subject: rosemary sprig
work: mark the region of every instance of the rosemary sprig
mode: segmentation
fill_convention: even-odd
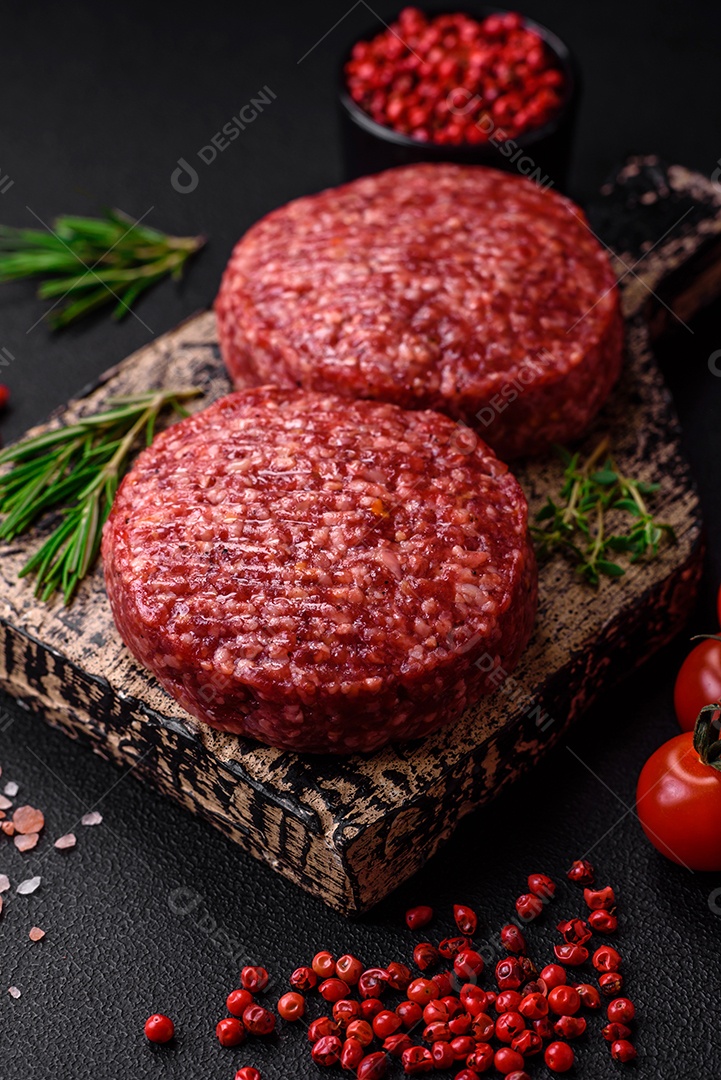
[[[41,299],[68,298],[48,313],[48,321],[54,329],[64,327],[104,304],[115,303],[113,318],[120,319],[128,312],[141,293],[168,275],[179,281],[187,260],[205,244],[204,237],[174,237],[135,222],[120,210],[110,210],[100,219],[70,216],[58,217],[53,224],[53,230],[14,228],[0,225],[0,282],[37,277],[44,278],[37,292]]]
[[[561,447],[557,449],[565,465],[562,485],[558,499],[549,498],[536,516],[536,524],[530,528],[540,558],[546,558],[559,551],[565,554],[576,567],[576,572],[590,584],[597,585],[601,576],[621,578],[627,571],[616,560],[616,554],[625,554],[631,563],[655,557],[665,536],[673,544],[676,540],[672,526],[656,522],[643,497],[658,491],[659,485],[642,482],[622,474],[609,452],[609,440],[603,440],[585,461]],[[618,512],[628,519],[628,528],[623,531],[609,531],[608,512]]]
[[[118,485],[133,452],[143,437],[147,445],[152,441],[159,415],[168,408],[180,417],[188,414],[181,403],[199,395],[200,391],[192,388],[152,392],[109,400],[102,412],[79,419],[76,423],[29,437],[0,452],[0,466],[11,464],[11,468],[0,475],[0,540],[9,541],[28,532],[44,514],[55,511],[56,526],[20,571],[20,577],[35,575],[35,594],[46,602],[57,590],[62,591],[65,604],[69,604],[80,582],[92,567],[99,553],[103,525],[108,517]]]

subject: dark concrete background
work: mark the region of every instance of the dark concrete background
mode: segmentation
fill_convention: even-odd
[[[240,1064],[258,1063],[266,1080],[321,1074],[309,1061],[303,1031],[288,1032],[280,1043],[221,1052],[211,1033],[243,957],[266,963],[279,990],[288,971],[321,946],[358,952],[371,963],[407,954],[411,941],[402,928],[402,912],[409,903],[426,899],[443,912],[442,930],[450,930],[449,905],[460,898],[477,904],[489,929],[501,924],[532,869],[561,875],[571,859],[592,849],[602,877],[618,884],[629,991],[640,1007],[638,1077],[650,1078],[717,1076],[721,1071],[717,1022],[721,913],[712,902],[721,875],[695,876],[666,862],[645,843],[631,807],[638,770],[654,747],[676,732],[671,698],[674,674],[688,646],[685,637],[587,715],[564,745],[528,779],[486,811],[472,816],[426,870],[365,919],[351,925],[247,857],[206,826],[1,699],[0,761],[4,781],[17,780],[27,800],[46,809],[52,837],[68,830],[96,801],[106,820],[96,831],[78,828],[79,848],[62,858],[42,844],[36,857],[0,848],[0,870],[16,881],[38,870],[44,883],[32,898],[8,898],[0,926],[0,1080],[198,1077],[228,1080]],[[211,301],[231,245],[247,226],[278,203],[340,180],[332,83],[340,51],[370,22],[363,4],[332,3],[236,5],[209,0],[201,7],[130,1],[118,6],[83,3],[6,3],[0,17],[0,64],[4,90],[0,129],[0,172],[14,183],[0,198],[0,222],[27,226],[65,212],[89,214],[113,204],[173,232],[207,234],[211,241],[182,286],[161,285],[120,326],[100,317],[54,338],[37,320],[43,310],[26,284],[0,290],[0,345],[15,357],[0,373],[12,390],[13,406],[0,423],[3,439],[15,437],[110,365]],[[630,152],[654,152],[710,174],[721,155],[718,5],[663,2],[581,4],[560,1],[528,3],[525,10],[567,39],[579,57],[585,84],[571,188],[580,201],[592,195],[615,164]],[[719,304],[664,344],[661,358],[684,424],[684,441],[701,490],[710,549],[701,599],[689,633],[717,629],[714,599],[721,576],[721,495],[719,487],[721,380],[709,374],[708,357],[719,346]],[[186,196],[173,191],[169,178],[180,157],[190,158],[264,85],[277,99],[212,165],[200,167],[198,188]],[[174,1015],[181,1031],[176,1048],[153,1052],[139,1034],[146,1015],[157,1008]],[[620,1073],[596,1034],[579,1045],[577,1075],[602,1079]],[[190,914],[180,916],[177,890],[192,889],[202,898]],[[30,946],[26,932],[34,922],[49,932],[42,945]],[[214,944],[214,924],[234,940],[230,951]],[[371,6],[388,18],[397,5],[379,0]],[[551,942],[552,919],[533,936]],[[4,992],[13,983],[24,992],[16,1002]],[[299,65],[298,60],[327,32],[327,36]],[[579,907],[574,893],[563,911]]]

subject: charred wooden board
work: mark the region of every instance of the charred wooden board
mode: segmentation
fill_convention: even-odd
[[[560,558],[541,567],[539,615],[535,635],[516,672],[495,696],[470,709],[460,724],[421,741],[345,760],[297,756],[213,731],[192,720],[130,656],[115,631],[98,568],[70,609],[39,604],[17,574],[37,539],[0,547],[0,684],[74,737],[88,741],[100,755],[118,760],[218,826],[248,851],[345,914],[366,910],[425,863],[464,815],[493,796],[550,748],[604,686],[630,671],[679,630],[688,614],[699,573],[701,530],[697,497],[680,449],[674,411],[650,350],[650,334],[688,314],[720,289],[721,197],[709,181],[676,167],[665,168],[650,158],[629,163],[605,190],[594,215],[594,227],[613,245],[624,294],[629,357],[622,381],[585,443],[588,449],[609,434],[623,470],[662,485],[655,509],[677,532],[678,544],[664,548],[658,560],[631,568],[621,584],[604,580],[597,592],[581,584]],[[207,312],[192,319],[108,372],[93,391],[68,406],[64,418],[101,406],[106,397],[169,385],[198,384],[210,400],[230,389],[217,347],[213,315]],[[518,472],[534,511],[558,487],[562,468],[551,457],[525,464]],[[683,310],[671,311],[678,298]]]

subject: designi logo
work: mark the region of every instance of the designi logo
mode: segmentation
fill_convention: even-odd
[[[239,110],[238,114],[225,123],[221,129],[213,135],[208,143],[198,149],[196,156],[206,165],[211,165],[221,153],[227,149],[239,136],[264,110],[277,96],[268,86],[264,86],[253,98]],[[189,194],[196,190],[200,179],[198,171],[185,157],[180,157],[170,179],[171,186],[180,194]]]

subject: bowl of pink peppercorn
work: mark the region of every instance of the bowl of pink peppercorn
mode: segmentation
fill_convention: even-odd
[[[526,176],[545,187],[565,187],[579,90],[578,70],[568,47],[550,30],[517,12],[481,8],[474,12],[426,12],[407,6],[391,23],[382,25],[354,44],[341,66],[339,96],[346,173],[349,179],[395,166],[427,161],[485,165]]]

